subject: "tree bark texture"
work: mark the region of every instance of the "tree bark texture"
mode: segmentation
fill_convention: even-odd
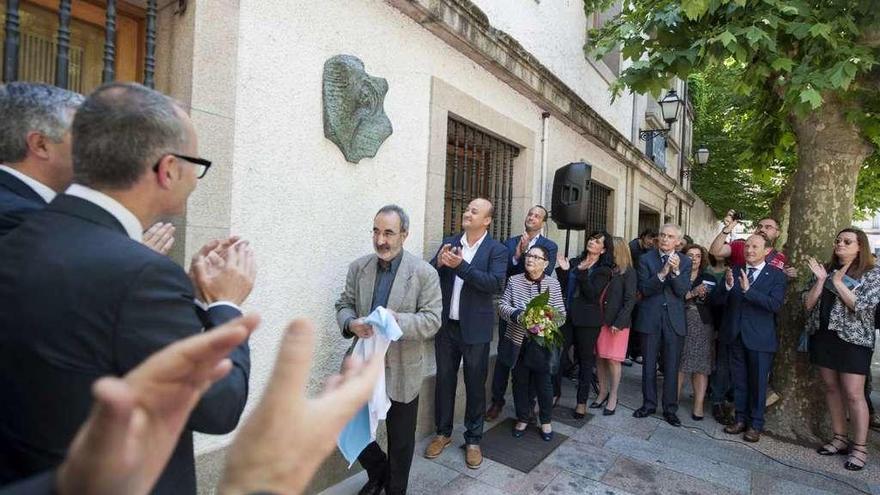
[[[861,135],[858,129],[846,120],[842,104],[834,97],[826,94],[823,106],[806,116],[792,116],[792,121],[798,140],[799,167],[793,178],[788,231],[788,259],[799,271],[799,279],[790,281],[779,322],[780,347],[775,359],[772,382],[781,399],[768,413],[767,429],[775,434],[792,440],[815,442],[818,435],[825,437],[827,420],[823,389],[816,372],[809,364],[808,355],[796,351],[806,318],[801,295],[811,276],[805,258],[812,256],[824,263],[830,259],[836,232],[851,225],[855,192],[860,167],[873,149]]]

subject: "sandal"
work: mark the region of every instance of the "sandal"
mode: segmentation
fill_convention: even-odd
[[[849,446],[846,435],[834,433],[834,437],[831,441],[819,448],[816,452],[820,455],[824,456],[841,455],[845,455],[849,453]],[[839,446],[834,442],[839,442],[843,443],[843,446]]]
[[[844,466],[848,471],[859,471],[863,469],[866,464],[867,458],[867,452],[864,448],[867,444],[860,444],[852,443],[850,446],[850,454],[848,459]]]

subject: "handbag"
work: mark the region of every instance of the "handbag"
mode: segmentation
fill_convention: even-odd
[[[560,350],[555,348],[551,349],[546,348],[539,345],[527,338],[523,342],[520,360],[517,364],[538,373],[545,373],[554,374],[558,371],[560,358]]]

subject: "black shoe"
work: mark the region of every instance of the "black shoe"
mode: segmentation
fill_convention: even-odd
[[[695,421],[702,421],[704,418],[704,416],[697,416],[697,415],[692,413],[692,419]]]
[[[358,493],[358,495],[379,495],[383,491],[384,487],[384,480],[376,480],[370,479],[362,488]]]
[[[585,413],[579,413],[575,410],[573,410],[572,413],[572,417],[575,419],[580,420],[585,418]]]
[[[626,358],[622,363],[623,366],[629,367],[633,366],[634,362],[632,359],[628,358]]]
[[[725,424],[726,417],[723,405],[719,403],[712,406],[712,414],[715,421],[721,424]]]
[[[616,406],[615,409],[608,409],[606,406],[603,410],[603,415],[605,416],[609,416],[614,415],[616,411]]]
[[[608,399],[608,395],[606,395],[604,399],[600,402],[594,401],[589,405],[589,408],[595,409],[602,408],[607,403]]]
[[[553,431],[545,433],[542,430],[540,434],[543,441],[548,442],[552,441],[553,437],[554,437],[554,433]]]
[[[652,415],[656,412],[656,409],[648,409],[643,406],[633,412],[633,417],[638,418],[643,418],[648,417]]]
[[[666,422],[675,427],[677,427],[681,426],[681,422],[680,420],[675,413],[664,413],[663,417],[666,421]]]

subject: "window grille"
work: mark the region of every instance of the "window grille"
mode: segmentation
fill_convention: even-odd
[[[491,201],[495,208],[493,221],[490,227],[490,232],[493,238],[503,241],[509,237],[511,230],[512,188],[514,168],[514,160],[521,151],[517,147],[450,117],[448,121],[446,171],[443,219],[443,231],[445,236],[451,235],[460,231],[462,214],[471,200],[478,197],[483,197]]]

